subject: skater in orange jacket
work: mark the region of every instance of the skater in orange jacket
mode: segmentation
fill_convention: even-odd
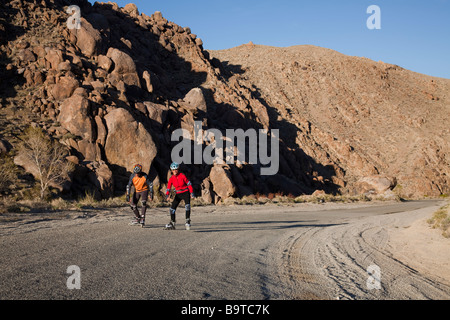
[[[130,177],[129,182],[126,189],[126,199],[130,204],[134,214],[135,214],[135,219],[129,225],[141,225],[143,228],[145,225],[145,221],[147,206],[147,202],[148,198],[153,201],[153,185],[151,181],[149,181],[147,175],[143,173],[142,169],[142,165],[138,164],[133,167],[133,173]],[[142,203],[142,209],[140,214],[137,207],[137,206],[140,199]],[[130,192],[133,185],[135,190],[130,200]]]

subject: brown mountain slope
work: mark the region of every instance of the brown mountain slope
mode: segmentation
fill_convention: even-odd
[[[250,44],[227,50],[211,51],[211,55],[225,64],[230,76],[244,86],[255,89],[272,111],[270,119],[281,118],[287,123],[281,136],[293,142],[307,154],[323,165],[332,164],[338,172],[334,180],[351,191],[365,186],[357,181],[368,176],[379,175],[388,177],[392,182],[397,181],[397,189],[403,196],[434,196],[450,192],[450,80],[432,77],[412,72],[397,66],[362,58],[346,56],[335,51],[311,46],[298,46],[286,48],[276,48]]]
[[[133,165],[140,162],[158,190],[165,191],[172,151],[179,141],[171,141],[172,132],[181,128],[193,133],[195,120],[201,122],[204,130],[217,129],[226,136],[226,129],[280,129],[279,173],[271,176],[261,176],[260,163],[237,162],[224,165],[206,163],[182,166],[198,194],[209,204],[231,197],[275,193],[300,195],[322,190],[329,193],[382,193],[395,186],[405,196],[437,195],[449,192],[449,96],[449,80],[432,78],[410,72],[394,66],[342,55],[334,51],[307,46],[288,48],[271,48],[248,45],[220,52],[208,52],[203,49],[202,42],[188,27],[184,28],[164,18],[160,11],[150,15],[142,14],[134,4],[122,8],[113,2],[91,4],[85,0],[9,0],[0,2],[0,153],[12,149],[9,155],[22,170],[10,193],[20,197],[22,184],[30,186],[36,181],[23,171],[33,172],[32,167],[17,155],[18,136],[29,125],[41,127],[48,135],[66,146],[76,169],[65,183],[55,187],[70,198],[90,192],[100,199],[123,194]],[[77,4],[81,10],[81,29],[69,29],[67,7]],[[211,146],[212,140],[204,142],[203,147]]]
[[[172,150],[179,142],[170,140],[174,130],[184,128],[192,134],[195,121],[200,121],[205,129],[219,129],[225,134],[225,129],[268,129],[270,120],[267,108],[258,98],[255,90],[228,79],[219,61],[214,64],[202,46],[202,42],[188,27],[184,28],[164,18],[159,11],[150,16],[140,13],[136,5],[130,4],[122,8],[113,2],[91,4],[85,0],[8,0],[0,3],[0,58],[0,144],[11,146],[15,164],[32,173],[31,164],[16,156],[18,136],[29,124],[41,127],[49,136],[67,146],[71,159],[77,166],[70,180],[58,189],[74,197],[90,192],[98,198],[123,194],[134,164],[141,163],[159,189],[165,192]],[[187,165],[182,168],[192,182],[197,195],[201,195],[208,204],[228,197],[255,194],[281,193],[297,195],[313,192],[318,189],[338,192],[331,180],[334,171],[319,164],[299,150],[281,141],[280,154],[284,164],[277,175],[262,178],[258,165],[243,163],[227,165],[207,164]],[[78,5],[81,10],[81,29],[69,29],[67,25],[69,5]],[[20,194],[22,190],[12,190],[12,194]],[[204,142],[204,148],[212,142]]]

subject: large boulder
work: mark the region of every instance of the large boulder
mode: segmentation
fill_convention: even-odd
[[[135,4],[131,3],[128,4],[127,3],[123,9],[123,11],[127,13],[132,17],[138,18],[137,17],[139,16],[139,12],[137,6]]]
[[[393,189],[396,185],[396,179],[380,175],[372,175],[374,176],[369,176],[359,179],[357,183],[355,184],[355,188],[354,193],[359,194],[370,194],[381,195],[388,191]]]
[[[211,182],[209,178],[205,178],[202,183],[201,186],[201,196],[203,201],[207,204],[212,204],[214,201],[213,191],[211,186]]]
[[[79,86],[79,82],[74,78],[67,76],[65,76],[60,78],[58,82],[54,85],[51,91],[51,95],[57,100],[62,100],[71,97],[74,92]]]
[[[88,22],[85,18],[81,18],[81,29],[73,29],[76,33],[76,45],[86,56],[91,57],[100,53],[101,49],[101,43],[102,39],[101,34],[98,30],[93,27],[91,23]]]
[[[58,65],[62,62],[64,61],[63,56],[63,54],[61,50],[47,47],[45,49],[46,54],[45,55],[45,59],[47,62],[47,66],[53,70],[57,70]]]
[[[199,88],[195,88],[191,90],[190,90],[184,98],[183,101],[186,103],[182,105],[188,108],[189,109],[200,110],[206,112],[207,110],[207,106],[202,90]]]
[[[161,130],[167,118],[168,113],[169,109],[168,107],[164,105],[158,104],[151,102],[147,101],[143,103],[146,109],[148,116],[152,121],[152,128],[154,128],[157,130]]]
[[[154,89],[152,81],[152,77],[149,71],[145,70],[143,73],[142,77],[145,83],[146,88],[149,93],[151,93],[155,90]]]
[[[144,172],[149,172],[152,163],[157,153],[157,149],[152,137],[143,124],[137,121],[133,117],[126,109],[118,108],[110,112],[104,117],[108,133],[104,149],[106,157],[109,163],[123,167],[129,171],[131,171],[134,165],[138,163],[142,164]]]
[[[112,60],[114,64],[114,68],[112,73],[116,75],[115,79],[119,80],[123,81],[126,85],[131,86],[135,86],[141,88],[140,80],[137,72],[136,65],[132,58],[126,53],[118,49],[114,48],[110,48],[107,53],[107,57]],[[112,84],[115,85],[115,83]]]
[[[114,63],[114,69],[113,71],[120,74],[132,73],[136,72],[136,66],[132,58],[126,53],[118,49],[114,48],[110,48],[107,53],[107,57],[111,59]]]
[[[64,100],[60,107],[60,111],[59,115],[57,119],[63,128],[67,130],[71,133],[84,139],[84,140],[91,141],[93,137],[93,129],[92,120],[90,116],[90,105],[89,101],[81,95],[73,95],[71,98]]]
[[[102,198],[105,199],[112,198],[114,195],[114,183],[113,174],[107,164],[103,161],[93,161],[86,163],[86,166],[89,170],[87,176],[89,180],[97,189],[100,193]]]
[[[236,188],[232,180],[232,175],[230,169],[226,166],[216,165],[211,168],[211,170],[209,178],[213,186],[214,192],[223,200],[233,196],[236,192]]]
[[[106,71],[107,72],[109,72],[112,66],[112,62],[110,58],[104,55],[100,55],[98,56],[98,60],[97,62],[99,67]]]

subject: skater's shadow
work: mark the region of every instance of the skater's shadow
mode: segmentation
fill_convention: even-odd
[[[200,223],[195,225],[195,232],[203,233],[214,232],[225,232],[248,231],[255,231],[291,229],[298,228],[324,228],[342,225],[347,223],[339,224],[311,224],[311,221],[306,222],[298,221],[254,221],[252,222],[232,222],[218,223],[213,225],[205,223]]]

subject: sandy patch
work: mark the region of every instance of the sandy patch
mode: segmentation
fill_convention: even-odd
[[[389,242],[392,248],[392,252],[395,258],[414,268],[423,273],[436,276],[442,279],[445,283],[450,284],[450,239],[443,238],[442,232],[436,229],[432,229],[427,222],[429,217],[425,217],[412,223],[409,227],[403,228],[391,233]]]

